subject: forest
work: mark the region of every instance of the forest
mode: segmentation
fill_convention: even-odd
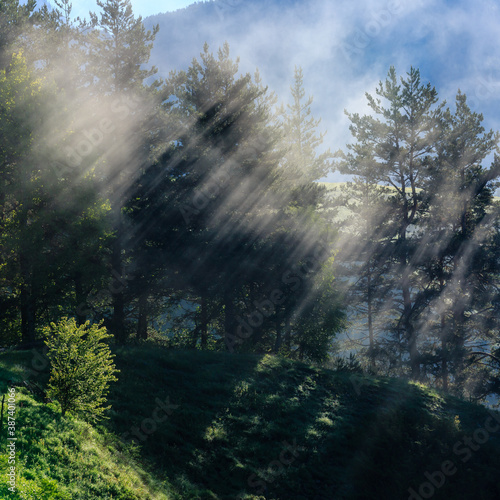
[[[480,402],[500,391],[499,283],[500,261],[499,203],[495,195],[500,175],[499,134],[483,128],[483,116],[469,107],[466,95],[458,90],[450,108],[415,67],[400,75],[391,66],[373,95],[366,94],[370,115],[347,112],[353,142],[347,146],[329,145],[318,118],[313,116],[302,69],[296,66],[288,96],[276,96],[258,74],[242,74],[228,44],[218,47],[201,46],[188,69],[174,71],[162,80],[147,62],[158,30],[147,31],[128,0],[97,0],[100,12],[86,21],[72,19],[70,0],[56,1],[57,9],[36,8],[36,1],[0,0],[0,345],[30,349],[43,343],[47,324],[74,317],[77,325],[102,322],[116,346],[154,344],[174,348],[266,354],[326,365],[356,365],[368,373],[407,378]],[[332,170],[347,175],[345,183],[321,182]]]

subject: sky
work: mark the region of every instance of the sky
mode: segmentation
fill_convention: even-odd
[[[136,16],[140,15],[144,18],[148,16],[160,13],[172,11],[189,6],[195,2],[192,0],[132,0],[133,11]],[[88,18],[88,12],[90,11],[95,12],[99,10],[95,0],[73,0],[73,13],[75,17],[84,17]]]

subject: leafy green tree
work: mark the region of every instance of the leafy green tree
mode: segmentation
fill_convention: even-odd
[[[113,358],[108,345],[103,341],[110,337],[105,328],[97,324],[92,324],[88,321],[82,325],[78,326],[74,318],[62,318],[57,324],[53,323],[45,329],[46,341],[50,363],[50,377],[47,395],[60,403],[63,417],[68,412],[82,415],[89,420],[94,421],[101,419],[104,413],[110,406],[105,407],[110,383],[117,380],[115,374],[119,372],[114,365]]]

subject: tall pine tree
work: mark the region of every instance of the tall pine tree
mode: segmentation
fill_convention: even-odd
[[[395,332],[399,340],[405,344],[409,357],[411,375],[415,378],[420,378],[420,359],[418,341],[418,331],[415,327],[416,298],[415,293],[418,288],[416,272],[415,252],[418,242],[418,234],[411,229],[417,225],[427,209],[420,189],[428,175],[427,160],[434,155],[441,130],[442,105],[437,105],[437,91],[428,84],[421,83],[419,70],[412,68],[406,77],[398,81],[395,69],[391,67],[385,82],[380,84],[376,91],[377,98],[367,94],[368,103],[374,114],[362,117],[357,114],[347,114],[351,122],[351,131],[357,142],[348,146],[349,150],[342,172],[364,178],[372,179],[377,183],[394,189],[392,215],[394,222],[392,261],[392,274],[394,278],[394,287],[399,290],[401,304],[395,324]]]

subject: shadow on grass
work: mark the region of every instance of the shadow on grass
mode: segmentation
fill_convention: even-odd
[[[425,480],[424,471],[437,469],[453,452],[453,445],[460,437],[460,431],[454,425],[452,415],[445,411],[445,401],[438,395],[403,381],[367,378],[359,392],[352,381],[352,374],[332,372],[270,356],[234,355],[215,353],[129,349],[119,353],[120,383],[114,388],[112,425],[118,433],[130,431],[132,426],[148,428],[157,397],[179,406],[139,444],[142,457],[154,464],[155,470],[171,480],[183,498],[218,498],[317,499],[408,498],[408,487]],[[482,469],[471,461],[467,478],[457,476],[436,493],[436,498],[452,498],[456,491],[472,491],[476,487],[468,482],[478,479]],[[483,495],[496,495],[497,484],[492,475]],[[491,466],[494,453],[486,452],[486,460]]]
[[[484,408],[442,396],[426,388],[400,380],[377,378],[319,369],[273,356],[239,355],[211,352],[169,350],[153,346],[114,348],[116,365],[121,370],[118,382],[112,385],[109,401],[112,406],[109,417],[98,429],[104,446],[116,446],[115,434],[136,442],[134,446],[117,445],[124,450],[123,461],[132,453],[161,482],[171,485],[176,493],[170,498],[189,499],[221,499],[330,500],[341,499],[408,498],[410,486],[416,490],[426,479],[425,474],[439,470],[444,460],[453,460],[458,471],[434,492],[434,499],[464,498],[485,499],[500,498],[497,468],[500,445],[495,435],[464,464],[454,451],[455,444],[483,424],[488,414]],[[64,425],[53,411],[48,410],[34,428],[27,419],[23,424],[33,443],[43,439],[40,429],[50,430],[50,425]],[[0,355],[0,383],[12,374]],[[30,355],[16,356],[9,357],[9,363],[30,362]]]

